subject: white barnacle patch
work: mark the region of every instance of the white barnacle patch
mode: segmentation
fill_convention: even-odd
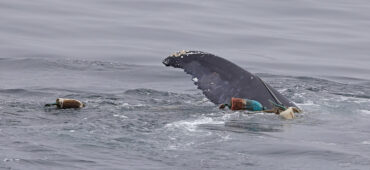
[[[255,78],[252,76],[249,78],[252,80]]]
[[[171,55],[174,57],[179,57],[183,58],[182,54],[183,55],[184,55],[188,53],[190,51],[182,50],[177,52],[176,52],[173,54]]]
[[[198,82],[198,78],[196,77],[195,76],[192,80],[195,82]]]

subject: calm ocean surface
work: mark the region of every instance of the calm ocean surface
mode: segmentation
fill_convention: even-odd
[[[53,169],[266,169],[284,170],[308,169],[324,170],[331,169],[370,169],[370,2],[363,0],[262,0],[200,1],[134,0],[0,0],[0,169],[48,170]],[[172,53],[183,49],[209,52],[225,58],[258,75],[304,110],[296,119],[288,121],[269,114],[248,114],[241,112],[221,111],[204,97],[192,82],[191,77],[179,69],[167,68],[161,63],[164,58]],[[87,107],[80,110],[65,110],[45,109],[43,105],[54,101],[57,97],[76,98],[86,103]]]

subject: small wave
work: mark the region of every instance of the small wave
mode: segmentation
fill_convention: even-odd
[[[186,94],[176,93],[165,91],[160,91],[152,89],[138,88],[140,89],[133,89],[125,91],[124,94],[125,95],[130,98],[139,101],[144,101],[152,105],[161,106],[173,106],[175,105],[180,106],[178,105],[185,106],[191,106],[195,107],[200,106],[209,106],[210,104],[204,97],[203,95],[195,94]]]
[[[90,91],[76,90],[78,89],[67,88],[69,89],[65,88],[39,88],[35,90],[41,91],[60,92],[66,92],[76,94],[88,94],[92,96],[95,95],[100,95],[98,94]]]
[[[357,83],[362,84],[360,83],[368,82],[369,80],[361,78],[350,77],[342,76],[325,76],[329,79],[341,82],[344,82],[352,84]],[[365,72],[366,72],[366,70],[362,70]]]
[[[24,93],[29,92],[27,90],[23,89],[2,89],[4,90],[0,90],[1,93],[13,93],[11,94],[18,93]]]
[[[136,65],[130,65],[117,62],[98,61],[96,60],[82,60],[70,59],[66,59],[68,60],[64,60],[50,61],[48,62],[57,67],[59,67],[64,69],[73,70],[81,70],[79,71],[88,70],[100,71],[115,70],[126,70],[132,67],[139,67]]]
[[[32,90],[20,89],[0,89],[0,93],[16,95],[29,96],[31,96],[50,95],[50,93],[40,91],[36,90]]]
[[[4,157],[3,162],[17,162],[21,160],[20,158],[5,158]]]
[[[326,82],[332,82],[330,81],[325,79],[313,77],[302,76],[298,76],[294,78],[301,80],[302,81],[306,81],[313,82],[311,81]]]
[[[87,70],[96,71],[102,71],[123,70],[127,70],[131,68],[138,67],[142,67],[138,65],[126,64],[118,62],[114,62],[94,60],[89,60],[67,59],[55,59],[48,57],[43,58],[22,58],[5,60],[2,64],[6,67],[18,68],[30,70],[29,69],[41,70],[40,69],[48,70],[52,69],[53,70],[61,69],[81,71],[89,71]]]
[[[309,100],[307,101],[306,101],[303,103],[296,104],[299,106],[321,106],[319,104],[315,104],[313,101]]]
[[[145,95],[149,96],[147,95],[154,96],[168,96],[172,94],[176,94],[174,93],[159,91],[151,89],[140,88],[138,89],[132,89],[125,91],[125,94],[132,95]]]
[[[332,93],[332,94],[348,97],[361,98],[366,99],[370,99],[370,96],[369,95],[359,94],[344,93],[340,93],[334,92],[336,93]]]

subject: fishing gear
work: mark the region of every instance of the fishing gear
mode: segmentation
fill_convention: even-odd
[[[285,119],[291,119],[295,118],[295,113],[299,113],[303,111],[295,107],[287,107],[281,104],[278,104],[271,100],[268,101],[275,107],[273,109],[267,110],[265,106],[264,108],[261,103],[257,101],[248,99],[236,98],[232,98],[230,104],[221,104],[218,108],[223,109],[226,107],[234,111],[237,110],[242,110],[255,111],[260,112],[258,111],[269,113],[274,113]]]
[[[238,98],[232,98],[230,104],[223,104],[218,108],[222,109],[226,107],[227,107],[232,110],[243,110],[256,111],[260,111],[264,110],[264,108],[260,102],[254,100]]]
[[[271,100],[268,101],[275,107],[283,110],[286,110],[287,108],[281,104],[278,104],[274,102]]]
[[[74,99],[58,98],[57,98],[55,103],[53,103],[45,104],[45,107],[56,106],[57,106],[58,109],[63,109],[76,108],[80,108],[85,107],[85,104],[78,100]]]

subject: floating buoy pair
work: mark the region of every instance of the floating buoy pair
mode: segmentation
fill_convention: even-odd
[[[232,98],[230,104],[221,104],[218,108],[223,109],[226,107],[234,111],[237,110],[244,110],[270,113],[274,113],[285,119],[291,119],[295,118],[295,113],[301,113],[302,111],[298,108],[294,107],[290,107],[286,108],[286,107],[275,103],[271,101],[274,106],[276,106],[272,109],[268,111],[265,107],[264,108],[260,102],[254,100],[238,98]]]
[[[84,105],[81,101],[74,99],[58,98],[57,98],[55,103],[46,104],[45,107],[53,106],[57,106],[58,109],[63,109],[76,108],[80,108],[85,107],[85,103]]]

